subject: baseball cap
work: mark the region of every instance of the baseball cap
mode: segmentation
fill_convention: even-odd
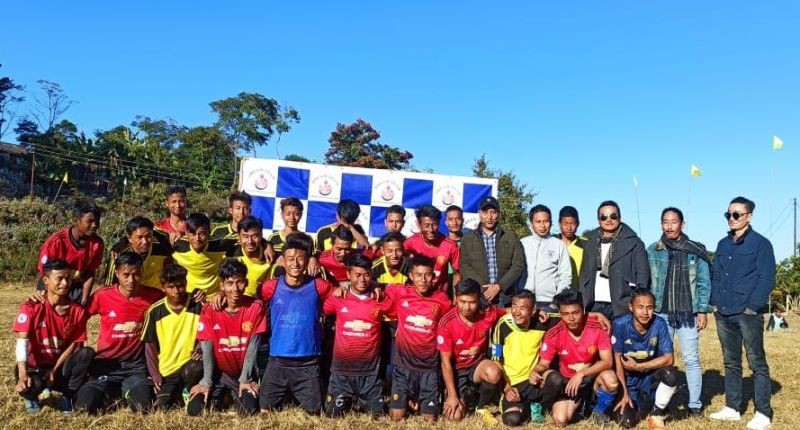
[[[480,201],[479,208],[481,210],[483,210],[487,208],[492,207],[496,209],[499,209],[499,204],[498,200],[494,197],[490,195],[490,196],[485,197]]]

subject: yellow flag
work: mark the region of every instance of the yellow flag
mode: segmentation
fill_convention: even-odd
[[[62,182],[67,183],[68,181],[68,172],[65,172],[64,176],[63,177]]]
[[[699,167],[692,163],[690,173],[693,176],[701,176],[702,174],[701,169],[700,171]]]
[[[772,148],[776,150],[778,149],[782,149],[783,145],[783,141],[777,136],[773,136]]]

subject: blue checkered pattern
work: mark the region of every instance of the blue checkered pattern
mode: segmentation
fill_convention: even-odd
[[[371,238],[377,238],[385,233],[384,220],[388,207],[394,204],[401,204],[407,211],[405,233],[410,234],[417,230],[413,211],[422,205],[432,204],[443,211],[447,206],[454,204],[463,207],[466,228],[474,228],[477,224],[478,203],[485,197],[496,194],[498,180],[406,172],[342,167],[253,158],[244,158],[240,174],[240,188],[253,196],[252,214],[261,219],[267,232],[283,228],[280,212],[280,200],[289,197],[296,197],[303,202],[305,209],[300,225],[300,230],[314,234],[319,228],[334,222],[338,202],[343,199],[352,199],[362,207],[359,222]],[[445,231],[443,212],[441,228]]]

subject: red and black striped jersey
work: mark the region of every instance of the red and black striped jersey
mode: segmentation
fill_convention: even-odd
[[[396,285],[389,285],[386,289],[386,295],[392,300],[398,321],[393,356],[394,365],[414,370],[430,371],[438,369],[439,355],[436,346],[437,326],[442,316],[452,308],[450,300],[444,292],[434,289],[430,296],[424,296],[418,293],[414,286]]]
[[[505,314],[506,309],[490,306],[477,314],[475,321],[469,324],[460,316],[457,308],[452,309],[442,317],[438,325],[437,338],[437,347],[439,351],[452,352],[455,358],[455,368],[459,370],[469,368],[478,363],[487,356],[490,332],[497,320]]]

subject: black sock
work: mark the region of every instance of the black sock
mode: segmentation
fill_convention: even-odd
[[[479,396],[477,404],[477,409],[483,409],[488,404],[498,399],[499,395],[498,391],[497,384],[486,382],[481,382],[479,385]]]

